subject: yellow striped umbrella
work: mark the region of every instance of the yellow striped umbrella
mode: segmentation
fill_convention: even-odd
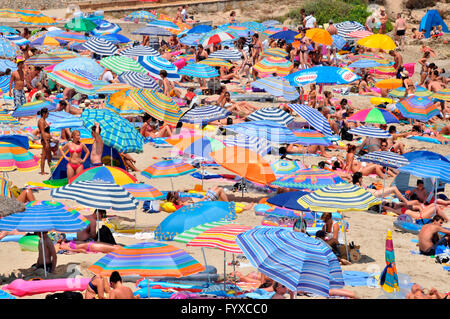
[[[254,65],[254,69],[259,72],[267,74],[271,74],[275,73],[278,75],[283,76],[288,75],[290,71],[293,68],[293,64],[288,60],[284,58],[278,57],[269,56]]]
[[[271,48],[264,50],[262,54],[264,56],[268,56],[285,58],[289,55],[288,54],[284,49],[278,48]]]
[[[435,93],[431,96],[432,98],[444,101],[450,101],[450,89],[448,88],[447,88]]]
[[[96,92],[99,94],[109,94],[117,92],[125,89],[129,89],[134,88],[130,85],[125,83],[113,83],[106,85],[97,89]]]
[[[234,65],[225,60],[217,58],[210,58],[197,62],[200,64],[205,64],[214,67],[225,67],[229,68],[233,66]]]
[[[129,97],[130,90],[125,89],[115,93],[106,98],[105,102],[106,102],[104,107],[119,115],[124,116],[132,116],[139,115],[143,114],[143,111],[135,101]]]
[[[14,9],[0,9],[0,17],[11,18],[17,18],[18,16],[15,11]]]

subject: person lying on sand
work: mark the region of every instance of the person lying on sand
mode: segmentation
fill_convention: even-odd
[[[407,205],[404,203],[399,204],[395,203],[383,202],[383,209],[387,212],[392,212],[398,215],[405,214],[410,216],[415,219],[430,219],[435,213],[438,215],[446,222],[448,221],[448,217],[446,215],[444,211],[446,206],[431,204],[427,206],[423,205]]]
[[[419,284],[415,284],[411,287],[411,291],[406,295],[406,299],[447,299],[450,294],[450,292],[446,293],[439,293],[436,288],[433,288],[429,290],[423,289]]]
[[[122,247],[119,245],[113,245],[106,243],[90,241],[91,242],[80,242],[72,240],[68,241],[64,238],[59,240],[55,245],[55,249],[57,252],[61,251],[65,251],[71,253],[103,253],[107,254]]]

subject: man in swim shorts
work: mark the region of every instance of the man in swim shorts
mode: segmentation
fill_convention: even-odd
[[[102,161],[103,147],[103,141],[100,135],[101,131],[101,129],[99,125],[100,124],[96,122],[94,126],[93,126],[91,130],[91,134],[94,140],[93,144],[92,145],[92,149],[90,155],[90,161],[91,167],[101,166],[103,165]]]
[[[450,242],[450,230],[443,228],[444,218],[438,215],[435,215],[432,220],[432,223],[430,224],[423,225],[418,235],[419,243],[419,249],[421,253],[425,255],[430,256],[434,255],[437,246],[442,245],[449,246]],[[441,239],[439,236],[439,232],[446,234]]]
[[[18,69],[12,73],[9,88],[9,96],[14,98],[14,105],[15,109],[16,109],[26,103],[25,90],[24,92],[25,84],[25,76],[23,68],[24,61],[20,59],[17,59],[17,65]]]

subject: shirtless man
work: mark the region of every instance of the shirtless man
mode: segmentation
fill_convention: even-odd
[[[110,280],[110,284],[112,289],[109,294],[109,299],[139,299],[139,297],[134,296],[132,290],[128,287],[124,286],[122,283],[122,279],[118,271],[114,271],[111,273]]]
[[[395,40],[398,46],[400,43],[400,47],[402,51],[404,48],[404,40],[407,27],[407,24],[404,18],[402,18],[401,13],[398,13],[397,16],[394,27]]]
[[[396,74],[396,78],[399,79],[401,78],[400,72],[404,71],[403,70],[403,58],[401,54],[393,50],[390,50],[389,53],[393,58],[394,56],[394,63],[393,67],[395,70]]]
[[[90,222],[88,227],[81,231],[77,233],[77,241],[86,241],[92,239],[92,240],[96,240],[97,236],[97,215],[95,211],[93,214],[85,216],[88,221]],[[106,211],[102,210],[98,210],[98,214],[100,219],[107,216],[106,215]]]
[[[103,147],[103,141],[100,135],[101,131],[101,129],[98,122],[96,122],[94,126],[91,129],[91,134],[94,140],[94,142],[92,145],[92,149],[90,155],[90,163],[91,167],[101,166],[103,165],[102,161]]]
[[[418,235],[419,243],[419,249],[422,254],[429,256],[435,255],[435,250],[438,245],[449,245],[450,241],[450,230],[443,228],[442,225],[444,223],[444,219],[441,216],[437,215],[432,218],[432,223],[423,225]],[[438,233],[441,232],[447,235],[441,238],[440,238]]]
[[[385,34],[386,32],[386,26],[388,19],[387,15],[384,8],[382,7],[380,10],[380,16],[379,18],[381,25],[379,32],[379,34]]]
[[[45,253],[45,263],[46,271],[52,273],[55,271],[57,262],[57,256],[56,251],[54,245],[52,241],[48,236],[48,232],[38,232],[34,234],[39,235],[40,239],[38,244],[39,252],[37,263],[32,266],[37,269],[41,268],[44,269],[44,257],[42,247],[42,241],[44,241]]]
[[[18,69],[12,73],[9,88],[9,96],[14,98],[14,105],[16,109],[26,103],[25,90],[24,92],[25,84],[25,77],[23,68],[24,64],[24,60],[17,59],[17,65]]]

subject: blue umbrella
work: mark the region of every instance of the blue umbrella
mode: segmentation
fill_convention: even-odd
[[[114,34],[110,34],[99,36],[98,37],[98,38],[103,39],[110,42],[115,44],[118,43],[127,43],[131,41],[129,38],[121,34],[116,33]]]
[[[191,29],[187,31],[187,34],[199,34],[206,33],[212,30],[213,29],[212,26],[208,25],[198,25],[196,26],[195,26]]]
[[[262,121],[266,120],[275,122],[284,125],[286,125],[294,120],[293,116],[281,109],[276,107],[268,107],[266,108],[262,108],[250,114],[247,118],[248,120],[253,121]]]
[[[17,45],[20,46],[25,45],[30,43],[30,41],[18,35],[6,35],[5,38],[11,41]]]
[[[117,33],[123,29],[117,24],[106,21],[103,20],[101,23],[97,23],[97,27],[91,31],[91,34],[95,36],[100,36],[109,34],[113,34]]]
[[[200,40],[203,36],[202,34],[186,34],[188,35],[184,36],[179,39],[180,43],[190,46],[194,46],[198,45]]]
[[[228,137],[225,139],[223,141],[226,146],[236,146],[248,149],[252,151],[256,152],[262,156],[264,156],[270,153],[272,147],[270,142],[262,138],[252,136],[248,136],[236,135],[234,136]]]
[[[340,50],[346,45],[346,40],[342,37],[338,35],[332,35],[333,42],[333,46]]]
[[[398,168],[405,165],[409,164],[408,159],[404,156],[392,152],[386,151],[375,151],[364,155],[358,159],[361,161],[373,163],[380,165],[384,167]]]
[[[342,288],[345,285],[341,268],[336,256],[328,245],[322,241],[313,238],[303,233],[272,227],[258,226],[237,236],[236,242],[250,262],[260,272],[277,282],[285,286],[292,291],[305,291],[322,296],[329,296],[329,290]]]
[[[159,27],[169,29],[180,30],[179,26],[174,23],[174,22],[167,20],[160,20],[154,19],[156,20],[152,20],[147,23],[147,26]]]
[[[75,69],[82,70],[86,71],[93,75],[98,79],[105,69],[97,63],[94,59],[83,57],[77,58],[69,59],[59,63],[54,67],[53,71],[68,70]]]
[[[4,34],[7,33],[17,34],[20,32],[15,29],[11,27],[7,26],[0,26],[0,32]]]
[[[372,68],[382,66],[384,65],[374,60],[366,59],[360,59],[348,65],[348,67],[357,68]]]
[[[113,55],[117,53],[117,47],[111,42],[101,38],[96,37],[92,37],[82,44],[82,47],[92,52],[102,56],[109,56]]]
[[[235,202],[211,201],[201,201],[196,203],[184,206],[165,218],[155,230],[155,239],[160,240],[172,240],[176,235],[180,234],[189,229],[205,223],[226,220],[232,220],[236,218],[235,207]]]
[[[291,43],[295,41],[295,36],[296,36],[300,33],[291,30],[287,30],[285,31],[281,31],[276,33],[269,36],[269,38],[276,39],[281,39],[287,41],[285,42]]]
[[[348,133],[358,135],[369,137],[378,138],[391,138],[392,136],[386,131],[382,129],[376,127],[368,126],[361,126],[349,130]]]
[[[311,211],[307,208],[306,208],[298,203],[298,199],[303,196],[308,194],[308,192],[300,191],[290,191],[292,192],[288,192],[282,193],[268,199],[267,202],[276,206],[294,210],[303,211]]]
[[[0,289],[0,299],[16,299],[15,297],[5,291]]]
[[[8,68],[12,71],[18,70],[17,69],[17,64],[12,61],[4,59],[0,59],[0,72],[5,72]]]
[[[184,67],[178,71],[178,74],[183,75],[199,78],[209,78],[218,77],[219,73],[216,68],[203,64],[196,63],[192,64],[189,64]]]
[[[1,39],[0,40],[0,57],[9,58],[14,58],[19,54],[19,50],[18,46],[9,40],[8,40],[5,38]]]
[[[120,82],[129,84],[130,85],[137,88],[140,88],[156,90],[160,90],[160,88],[158,84],[153,78],[145,74],[143,74],[139,72],[130,71],[126,71],[126,72],[121,73],[118,78]]]
[[[285,78],[281,77],[265,77],[267,78],[262,78],[256,81],[252,82],[251,86],[256,88],[263,89],[267,92],[275,96],[282,97],[285,99],[290,101],[298,99],[300,95],[299,94],[295,87],[291,86],[289,82]]]
[[[57,112],[53,112],[49,113],[47,120],[48,123],[51,123],[51,127],[56,129],[71,128],[75,128],[83,126],[83,121],[78,117],[64,111],[61,111]]]
[[[151,75],[160,79],[161,79],[160,74],[160,70],[166,70],[168,74],[167,78],[170,80],[174,80],[176,81],[181,79],[180,75],[177,73],[178,69],[174,64],[163,58],[159,56],[139,56],[137,60]]]
[[[440,160],[450,162],[450,160],[438,153],[433,152],[429,151],[411,151],[413,152],[408,152],[402,155],[410,162],[411,162],[419,160]]]
[[[139,45],[138,46],[130,47],[121,51],[120,54],[121,55],[137,57],[138,56],[158,56],[160,55],[158,51],[150,47]]]
[[[327,120],[322,113],[317,110],[305,105],[299,104],[288,104],[288,107],[295,111],[298,114],[304,118],[308,123],[310,125],[318,131],[327,136],[332,136],[333,134],[330,125]]]
[[[173,33],[163,28],[155,26],[149,26],[133,31],[132,34],[144,35],[155,36],[171,36],[172,34]]]
[[[207,106],[199,106],[192,108],[185,113],[183,115],[180,119],[181,122],[200,124],[206,124],[206,123],[222,119],[232,114],[228,111],[226,109],[219,106],[213,105],[209,105]]]
[[[410,162],[408,165],[406,165],[399,168],[400,172],[405,172],[415,176],[426,178],[436,178],[446,183],[450,183],[450,164],[448,161],[436,160],[418,160]]]
[[[36,115],[38,111],[45,107],[46,108],[50,111],[52,111],[56,109],[57,105],[54,103],[46,101],[35,101],[37,102],[32,102],[24,104],[23,105],[18,107],[12,114],[13,117],[17,117],[34,116]]]
[[[9,87],[11,78],[11,75],[0,76],[0,88],[4,93],[9,91]],[[14,85],[13,83],[13,87],[14,89]],[[4,72],[3,70],[2,72]]]
[[[322,84],[349,84],[361,78],[352,72],[338,67],[328,66],[317,66],[311,68],[298,71],[290,74],[285,77],[292,85],[297,86],[302,86],[313,83]]]

